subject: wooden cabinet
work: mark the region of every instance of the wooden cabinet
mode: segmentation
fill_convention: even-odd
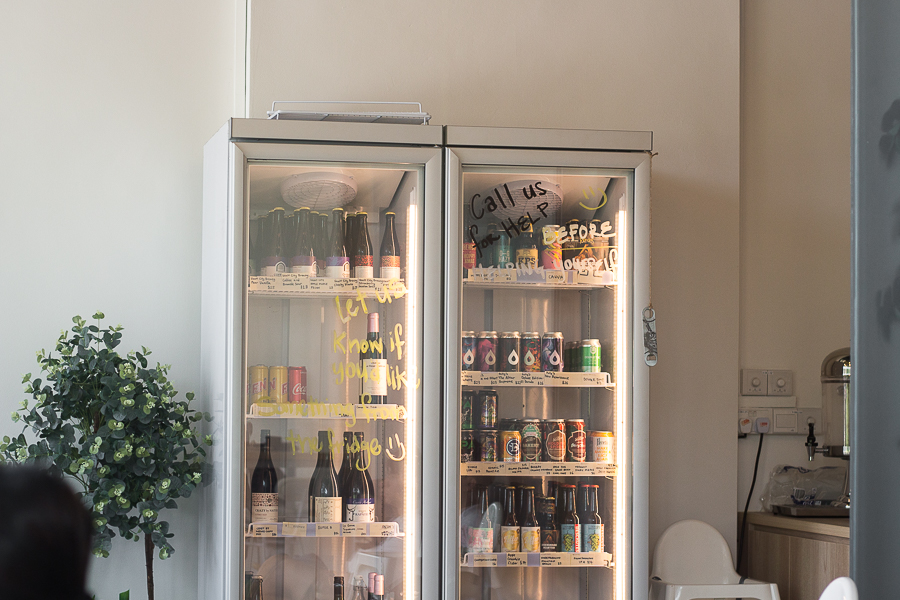
[[[746,559],[742,573],[748,577],[778,584],[781,600],[817,600],[826,586],[835,578],[849,575],[849,519],[809,519],[777,516],[767,513],[749,513],[748,518],[748,528],[745,546]]]

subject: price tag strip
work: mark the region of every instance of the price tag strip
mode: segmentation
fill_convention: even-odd
[[[408,291],[404,283],[395,279],[341,279],[311,276],[297,273],[280,273],[273,276],[250,276],[248,286],[248,294],[275,297],[284,297],[331,298],[335,296],[355,296],[359,293],[366,297],[384,296],[389,293],[393,299],[402,298]]]
[[[395,522],[349,523],[307,523],[284,522],[280,523],[254,523],[250,524],[247,535],[249,537],[373,537],[390,538],[403,537],[404,534],[399,531],[399,525]]]
[[[530,475],[535,476],[576,476],[581,477],[590,476],[613,477],[617,476],[617,468],[616,464],[584,462],[566,462],[562,463],[550,462],[467,462],[460,465],[460,473],[464,476],[483,476],[487,475],[506,476]]]
[[[592,373],[576,372],[499,372],[461,371],[461,384],[473,386],[507,387],[518,386],[561,387],[601,387],[612,389],[616,386],[611,381],[610,373],[605,372]]]
[[[561,288],[572,288],[576,289],[610,287],[617,284],[614,271],[608,270],[582,271],[568,270],[544,270],[543,268],[525,269],[486,267],[480,268],[468,269],[464,275],[463,283],[475,287],[494,287],[531,288],[538,287]]]
[[[466,553],[461,566],[466,567],[604,567],[608,568],[612,566],[612,555],[605,552],[584,552],[580,553],[548,552],[520,553]]]

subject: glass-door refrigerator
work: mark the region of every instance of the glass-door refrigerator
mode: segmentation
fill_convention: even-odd
[[[204,155],[202,302],[202,397],[213,417],[210,427],[214,440],[211,484],[205,489],[201,528],[199,597],[232,600],[334,598],[339,586],[347,600],[361,587],[393,600],[435,597],[439,594],[439,547],[423,543],[423,528],[440,521],[439,470],[422,465],[440,465],[440,376],[441,296],[442,182],[441,127],[418,125],[232,119],[206,145]]]
[[[649,296],[649,166],[652,135],[648,132],[614,132],[445,127],[446,203],[444,413],[444,598],[474,600],[611,599],[647,598],[648,367],[645,363],[642,315]]]

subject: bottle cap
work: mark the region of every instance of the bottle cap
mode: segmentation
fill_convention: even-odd
[[[379,315],[376,311],[368,314],[368,322],[367,333],[375,333],[379,332]]]
[[[376,575],[374,583],[375,589],[374,591],[376,596],[383,596],[384,592],[384,575]]]

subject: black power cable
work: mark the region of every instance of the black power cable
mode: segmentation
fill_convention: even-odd
[[[736,566],[736,570],[740,572],[743,555],[744,539],[746,534],[747,516],[750,503],[757,478],[759,461],[760,457],[764,434],[759,434],[759,444],[756,456],[753,476],[751,486],[744,509],[740,533],[738,543],[738,550]]]

